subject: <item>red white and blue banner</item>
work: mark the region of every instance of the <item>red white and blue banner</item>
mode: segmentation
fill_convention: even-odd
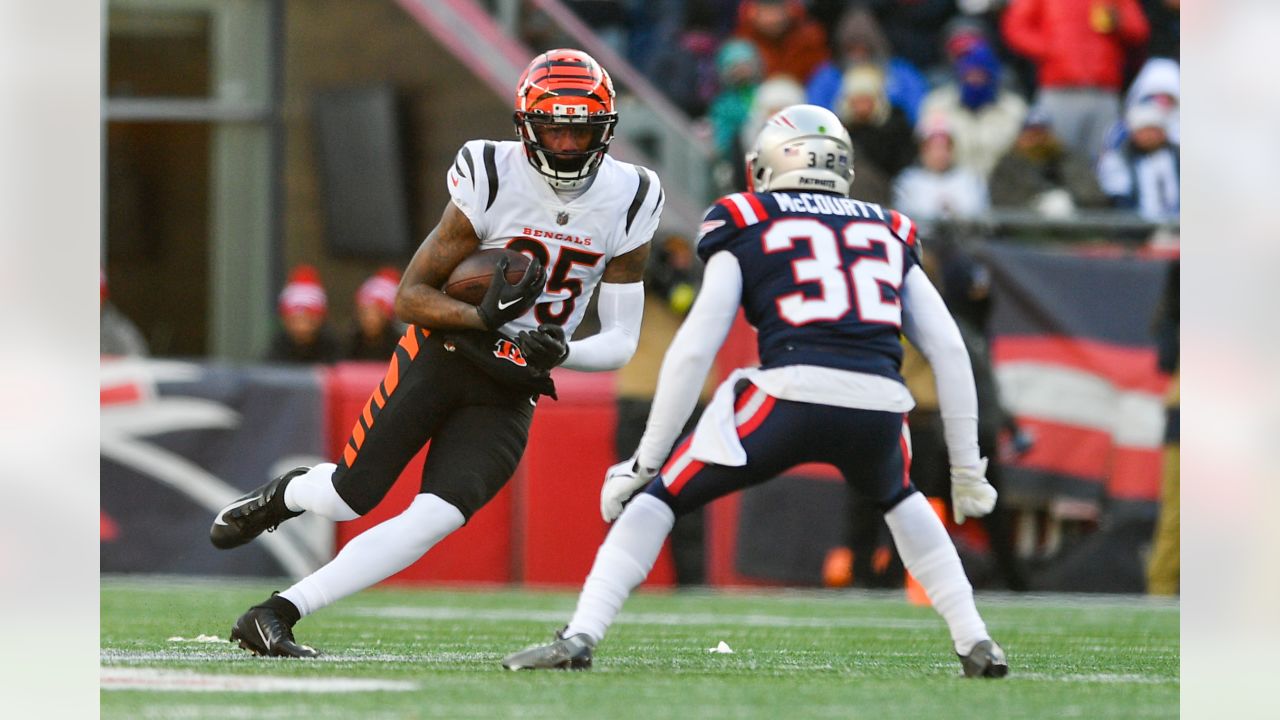
[[[1161,448],[1164,428],[1164,397],[1169,379],[1158,371],[1152,326],[1167,270],[1166,261],[1135,255],[1084,253],[1072,250],[989,244],[981,254],[992,273],[994,308],[991,323],[993,365],[1004,405],[1036,439],[1029,453],[1005,467],[1006,488],[1009,494],[1032,498],[1069,496],[1090,500],[1107,500],[1113,509],[1131,503],[1148,506],[1158,498]]]

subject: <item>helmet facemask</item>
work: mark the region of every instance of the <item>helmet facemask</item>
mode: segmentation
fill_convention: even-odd
[[[617,117],[616,113],[589,116],[517,111],[514,117],[518,133],[526,149],[526,155],[531,165],[554,187],[560,189],[573,189],[579,187],[598,170],[613,138]],[[571,151],[550,147],[539,135],[552,128],[586,129],[590,135],[584,149]]]

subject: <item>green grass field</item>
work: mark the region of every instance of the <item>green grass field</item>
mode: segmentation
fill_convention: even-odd
[[[101,586],[101,717],[110,718],[857,718],[925,720],[931,718],[1177,718],[1179,710],[1179,610],[1176,604],[1136,598],[1053,596],[978,596],[990,630],[1008,651],[1012,674],[1002,681],[963,679],[944,625],[931,609],[908,606],[899,594],[808,591],[647,593],[634,595],[598,651],[593,672],[507,672],[498,663],[506,653],[549,638],[569,617],[577,593],[504,590],[372,590],[347,599],[298,624],[298,639],[326,653],[311,661],[256,658],[225,641],[231,624],[244,609],[284,583],[163,579],[103,578]],[[722,640],[734,654],[709,653]]]

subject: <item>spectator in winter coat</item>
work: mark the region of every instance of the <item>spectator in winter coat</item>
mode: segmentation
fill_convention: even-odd
[[[1161,106],[1166,112],[1165,130],[1171,143],[1180,145],[1180,67],[1177,61],[1165,58],[1152,58],[1146,62],[1131,84],[1125,98],[1125,112],[1139,104],[1151,102]],[[1112,126],[1105,145],[1106,149],[1120,148],[1127,140],[1127,126],[1122,118]]]
[[[1060,141],[1053,133],[1047,114],[1037,108],[1029,113],[1026,122],[1013,147],[996,165],[989,182],[992,204],[998,207],[1031,208],[1053,217],[1069,216],[1077,207],[1107,207],[1108,200],[1099,187],[1091,164]]]
[[[854,144],[857,173],[863,173],[872,165],[885,176],[891,179],[912,163],[916,154],[913,130],[902,110],[891,105],[885,91],[884,78],[878,69],[871,65],[858,65],[846,71],[836,105],[836,113],[848,131]],[[870,199],[857,192],[851,192],[853,196],[863,199]]]
[[[717,174],[726,192],[745,189],[745,170],[743,159],[745,152],[741,139],[741,129],[746,121],[761,80],[761,62],[755,46],[747,40],[730,39],[723,44],[717,54],[717,69],[722,89],[713,101],[708,115],[717,156]]]
[[[404,328],[394,317],[395,297],[401,276],[396,269],[388,267],[367,279],[358,289],[355,298],[355,325],[349,337],[344,357],[349,360],[388,361],[403,334]]]
[[[807,81],[813,73],[829,56],[825,29],[808,15],[802,0],[744,0],[739,10],[739,22],[737,36],[755,43],[763,62],[764,77],[782,74],[788,75],[803,83]]]
[[[288,282],[279,297],[278,308],[281,321],[281,329],[273,339],[267,360],[281,362],[312,363],[332,363],[340,359],[340,347],[336,336],[327,322],[327,296],[315,268],[309,265],[300,265],[294,269]]]
[[[885,91],[891,104],[902,110],[912,127],[917,122],[919,105],[928,90],[924,77],[908,60],[890,55],[889,45],[876,19],[867,9],[854,5],[844,13],[834,33],[833,43],[835,56],[818,67],[806,86],[808,103],[826,107],[836,112],[836,98],[845,74],[852,68],[858,66],[870,66],[878,68],[884,76]]]
[[[1040,89],[1037,103],[1049,113],[1055,134],[1070,146],[1092,160],[1103,148],[1107,131],[1120,115],[1119,92],[1122,86],[1127,50],[1141,48],[1148,38],[1149,26],[1137,0],[1012,0],[1002,20],[1002,32],[1010,48],[1037,63]]]
[[[1126,115],[1129,134],[1128,140],[1122,148],[1105,152],[1099,162],[1098,173],[1100,186],[1116,207],[1134,209],[1145,219],[1155,222],[1178,220],[1180,209],[1179,170],[1179,147],[1169,141],[1165,128],[1167,117],[1165,109],[1155,103],[1142,103],[1131,108]]]
[[[716,57],[717,69],[721,90],[713,100],[709,113],[715,146],[720,157],[726,159],[742,158],[742,153],[738,138],[749,111],[756,91],[762,79],[760,57],[754,45],[748,41],[739,39],[729,39],[721,46]]]
[[[952,132],[945,122],[938,117],[931,121],[927,117],[920,133],[922,137],[918,164],[908,168],[899,176],[894,185],[892,206],[921,223],[952,218],[973,218],[986,213],[989,208],[989,200],[985,181],[973,171],[955,163]]]
[[[1000,87],[1000,64],[989,46],[980,43],[959,55],[954,65],[954,81],[935,90],[926,97],[921,110],[923,121],[943,117],[954,134],[956,163],[972,170],[985,180],[1001,157],[1013,144],[1024,121],[1027,109],[1025,101],[1015,93]]]

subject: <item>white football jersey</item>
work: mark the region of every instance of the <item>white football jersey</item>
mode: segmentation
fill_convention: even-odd
[[[528,162],[521,142],[474,140],[463,145],[446,177],[452,200],[471,221],[484,249],[507,247],[537,256],[547,269],[547,283],[534,308],[499,329],[509,337],[543,323],[559,324],[571,338],[609,261],[650,241],[657,227],[665,199],[657,175],[649,169],[616,160],[606,155],[590,187],[573,199],[563,200]]]

